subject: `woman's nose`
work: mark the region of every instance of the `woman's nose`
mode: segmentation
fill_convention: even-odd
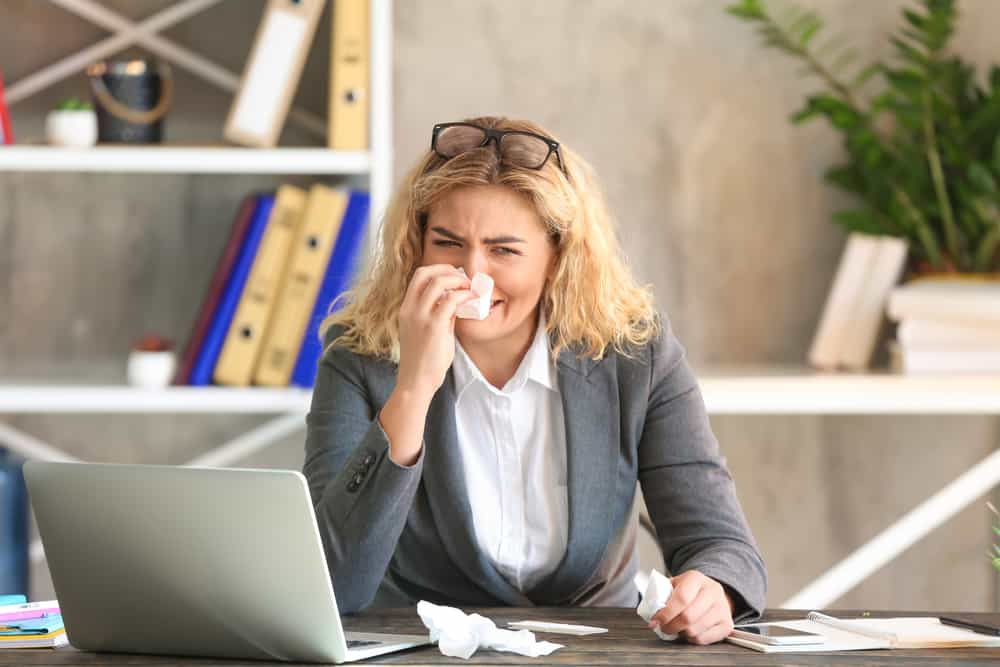
[[[488,273],[487,259],[485,253],[477,249],[468,251],[463,267],[466,273],[469,278],[473,277],[476,273],[481,272]]]

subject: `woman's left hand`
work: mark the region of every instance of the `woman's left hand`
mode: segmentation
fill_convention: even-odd
[[[690,570],[672,578],[673,591],[666,605],[656,613],[650,623],[651,628],[658,624],[664,633],[681,635],[690,643],[704,645],[721,641],[733,631],[732,602],[720,583],[696,570]]]

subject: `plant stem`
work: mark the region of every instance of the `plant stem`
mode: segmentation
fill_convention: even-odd
[[[953,262],[957,266],[961,262],[959,240],[953,212],[944,179],[934,125],[931,115],[931,101],[929,91],[925,90],[923,94],[924,101],[923,124],[927,155],[936,196],[939,204],[946,241],[949,253]]]

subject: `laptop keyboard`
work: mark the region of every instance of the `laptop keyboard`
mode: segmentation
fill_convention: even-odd
[[[381,644],[384,643],[380,641],[358,640],[347,640],[347,647],[350,649],[354,649],[367,647]]]

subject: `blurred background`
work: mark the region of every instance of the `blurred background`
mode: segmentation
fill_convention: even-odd
[[[634,273],[651,285],[697,370],[726,366],[803,366],[845,243],[845,233],[830,220],[848,197],[823,181],[824,170],[844,156],[840,137],[823,121],[796,127],[788,118],[821,84],[786,55],[764,47],[752,28],[725,12],[727,0],[410,0],[393,3],[391,25],[391,173],[395,182],[429,145],[432,124],[491,113],[534,120],[594,165],[619,224],[619,236]],[[177,342],[186,339],[241,198],[250,191],[315,181],[309,175],[32,173],[0,171],[0,381],[121,383],[130,344],[151,330]],[[1000,445],[1000,419],[986,415],[833,415],[713,416],[712,421],[770,573],[769,605],[776,606]],[[987,557],[992,545],[987,494],[834,602],[832,608],[985,611],[999,609],[997,576]],[[259,416],[10,414],[0,421],[89,461],[181,464],[267,420]],[[58,7],[40,0],[5,0],[0,7],[0,66],[8,89],[21,78],[110,34]],[[266,3],[262,0],[226,0],[162,33],[236,73],[242,72]],[[166,143],[219,144],[233,96],[175,66],[175,99],[165,125]],[[900,27],[904,1],[801,0],[796,4],[816,11],[867,60],[891,56],[888,34]],[[999,61],[1000,2],[963,0],[952,49],[982,68]],[[45,114],[64,98],[90,95],[83,75],[69,77],[9,108],[18,145],[45,141]],[[293,104],[324,118],[329,91],[330,6],[327,2]],[[245,466],[300,469],[303,460],[303,430],[240,462]],[[136,22],[168,6],[166,0],[104,0],[103,5]],[[32,560],[30,598],[54,598],[43,559]],[[280,146],[321,146],[323,141],[286,122]],[[358,184],[358,178],[323,177],[330,184]],[[147,55],[134,47],[120,57]]]

